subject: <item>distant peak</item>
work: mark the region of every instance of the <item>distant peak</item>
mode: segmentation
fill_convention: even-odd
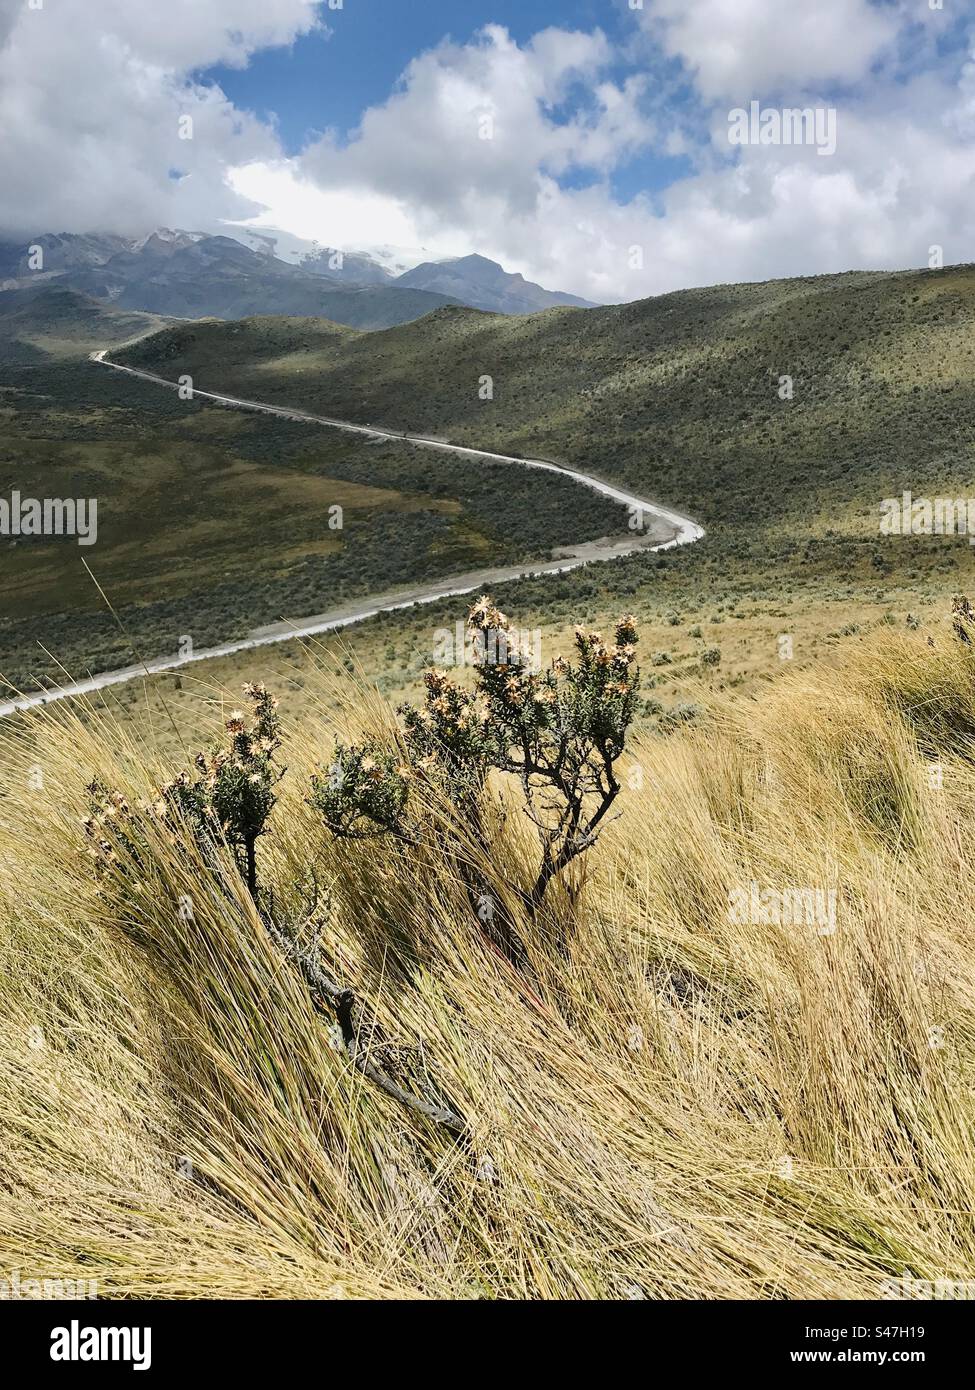
[[[471,267],[484,267],[503,271],[502,265],[478,253],[472,253],[466,256],[450,258],[446,263],[456,265],[463,265]]]

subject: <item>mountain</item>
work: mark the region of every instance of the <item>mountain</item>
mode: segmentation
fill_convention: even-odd
[[[322,249],[302,255],[297,265],[304,271],[320,276],[336,284],[361,287],[374,285],[391,286],[396,280],[376,258],[366,252],[339,252],[329,249]]]
[[[40,238],[38,244],[49,242],[59,285],[122,308],[183,318],[219,317],[233,319],[261,314],[323,317],[363,329],[383,328],[407,321],[453,302],[448,296],[386,283],[362,286],[352,277],[349,284],[279,260],[272,255],[245,246],[231,237],[162,231],[119,245],[119,238]],[[19,288],[36,283],[36,276],[22,274],[15,282]],[[7,250],[5,265],[22,268]],[[51,264],[46,250],[44,268]]]
[[[131,243],[124,237],[107,234],[63,234],[42,234],[28,244],[21,242],[0,242],[0,277],[36,281],[38,276],[84,269],[103,264],[113,256],[130,248]],[[41,265],[30,266],[31,247],[39,247],[42,254]]]
[[[480,255],[473,254],[456,259],[438,262],[424,262],[395,279],[396,285],[441,293],[471,307],[511,315],[527,314],[554,307],[568,306],[582,308],[596,307],[586,300],[567,294],[547,290],[525,279],[522,275],[506,272],[501,265]]]
[[[42,249],[41,265],[31,265],[30,248],[22,243],[0,242],[0,289],[25,288],[56,279],[76,291],[132,309],[177,317],[322,316],[363,329],[377,329],[407,322],[452,303],[508,314],[522,314],[556,306],[588,307],[584,300],[542,289],[478,254],[443,262],[426,261],[403,272],[411,254],[386,247],[341,252],[247,228],[240,232],[250,245],[234,237],[160,228],[136,239],[107,234],[43,234],[29,245]]]
[[[394,256],[386,249],[337,253],[326,248],[304,254],[297,262],[302,269],[314,272],[337,284],[388,285],[442,294],[454,301],[473,308],[510,315],[523,315],[554,307],[596,307],[585,300],[565,293],[549,291],[517,274],[506,272],[500,264],[478,254],[441,261],[424,260],[408,269],[402,270],[402,259]]]
[[[183,318],[237,318],[263,314],[322,317],[363,329],[379,329],[405,322],[454,302],[448,295],[395,285],[389,276],[366,257],[348,256],[345,273],[322,274],[319,266],[290,265],[270,254],[269,248],[253,249],[230,237],[160,229],[136,240],[110,235],[45,234],[32,243],[43,250],[42,269],[31,270],[27,245],[0,242],[0,283],[7,292],[31,290],[50,283],[123,309]]]

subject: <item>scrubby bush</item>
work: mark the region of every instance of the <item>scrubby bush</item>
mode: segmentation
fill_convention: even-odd
[[[284,774],[274,763],[281,743],[276,701],[263,685],[245,685],[244,696],[254,707],[250,724],[243,711],[233,711],[227,720],[228,746],[195,756],[196,777],[184,771],[160,789],[155,801],[138,808],[152,816],[174,835],[186,827],[207,851],[221,843],[227,844],[255,902],[258,895],[256,841],[267,832],[268,820],[277,799],[273,789]],[[93,781],[88,788],[91,810],[84,824],[91,851],[103,869],[117,860],[115,839],[119,839],[138,863],[137,831],[130,806],[124,798]]]
[[[662,732],[670,732],[686,724],[698,722],[702,714],[701,706],[693,702],[679,702],[663,715],[659,722],[659,727]]]
[[[442,793],[457,812],[457,830],[438,824],[442,857],[467,890],[478,925],[518,970],[528,970],[528,954],[511,911],[494,901],[472,866],[465,835],[490,856],[492,846],[482,818],[482,794],[491,771],[518,777],[526,811],[537,831],[542,854],[533,884],[513,891],[530,918],[537,915],[550,882],[593,845],[621,788],[615,769],[640,700],[634,620],[621,618],[611,643],[579,626],[575,633],[575,661],[557,658],[546,672],[532,671],[510,632],[506,618],[486,596],[471,608],[468,625],[480,656],[473,690],[466,690],[439,670],[426,672],[424,705],[403,708],[400,744],[336,742],[331,764],[311,777],[308,799],[335,837],[355,841],[383,834],[414,850],[427,813]],[[307,865],[311,894],[296,913],[283,911],[257,881],[257,840],[267,832],[282,771],[275,762],[280,743],[277,703],[263,686],[245,686],[245,695],[255,708],[251,722],[238,710],[225,723],[230,745],[195,757],[196,776],[184,771],[160,789],[155,799],[133,809],[124,797],[92,782],[85,834],[100,875],[123,893],[143,893],[158,831],[177,846],[188,835],[230,899],[234,897],[219,850],[227,847],[272,940],[299,971],[317,1009],[327,1011],[341,1045],[359,1071],[393,1097],[462,1135],[467,1122],[450,1106],[407,1091],[360,1037],[367,1022],[355,995],[333,978],[319,957],[315,932],[321,908],[315,865]],[[415,784],[424,783],[424,797],[410,795]],[[290,896],[301,899],[303,883]]]
[[[373,830],[408,835],[409,788],[414,778],[434,778],[464,815],[467,826],[483,844],[479,800],[490,770],[518,777],[524,793],[525,810],[537,829],[542,856],[534,884],[522,896],[532,912],[539,908],[549,883],[593,844],[621,787],[614,772],[638,704],[639,672],[635,662],[637,635],[632,617],[619,620],[612,643],[579,626],[574,633],[575,662],[558,656],[547,671],[534,673],[510,633],[508,619],[484,596],[469,612],[469,630],[480,655],[473,690],[466,690],[439,669],[426,672],[424,705],[402,707],[406,764],[370,745],[348,748],[336,743],[332,777],[316,779],[312,800],[335,835],[360,837]]]
[[[326,824],[335,834],[352,839],[367,838],[385,830],[400,834],[401,821],[408,794],[408,780],[412,774],[411,769],[396,753],[370,741],[351,749],[337,742],[333,762],[327,771],[312,776],[310,801],[321,811]]]

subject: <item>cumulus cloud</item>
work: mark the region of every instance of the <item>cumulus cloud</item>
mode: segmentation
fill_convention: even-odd
[[[682,59],[706,100],[725,97],[743,100],[799,91],[829,82],[850,83],[866,75],[874,61],[893,44],[898,32],[898,14],[889,8],[881,9],[866,0],[818,0],[813,4],[785,4],[777,0],[649,0],[642,13],[668,54]]]
[[[957,45],[939,42],[938,15],[860,0],[820,0],[815,7],[784,7],[775,0],[652,0],[635,17],[645,50],[614,46],[603,33],[550,28],[519,44],[502,26],[488,25],[468,43],[447,42],[414,58],[387,99],[365,111],[356,130],[325,135],[293,159],[283,157],[273,130],[236,110],[219,89],[195,86],[189,74],[209,61],[241,62],[263,45],[289,42],[316,22],[311,0],[213,0],[204,6],[193,0],[100,0],[96,30],[86,0],[65,0],[34,14],[0,0],[0,122],[10,137],[0,149],[6,218],[19,209],[25,230],[145,230],[158,222],[202,228],[264,208],[257,221],[346,249],[382,243],[423,248],[432,257],[479,251],[540,282],[599,300],[629,299],[695,284],[842,270],[926,264],[930,245],[943,245],[946,262],[971,259],[975,236],[975,59]],[[808,147],[729,145],[727,111],[754,98],[783,105],[832,103],[837,107],[837,151],[826,159]],[[640,169],[680,151],[688,166],[671,186],[633,195]],[[180,144],[176,128],[180,114],[194,115],[196,140]]]
[[[446,44],[412,62],[391,99],[367,113],[348,144],[326,138],[294,162],[241,175],[241,186],[257,199],[273,185],[294,211],[320,189],[321,239],[339,244],[363,199],[382,199],[375,239],[475,249],[533,277],[594,299],[628,299],[694,284],[871,267],[927,264],[929,245],[942,244],[948,261],[970,257],[975,231],[972,191],[975,155],[963,136],[972,111],[972,71],[945,70],[875,79],[837,98],[837,153],[822,159],[812,147],[752,146],[734,149],[728,143],[728,101],[714,103],[709,94],[730,81],[810,83],[854,75],[891,39],[891,15],[878,15],[862,0],[827,0],[816,12],[832,42],[752,46],[756,25],[771,13],[768,0],[702,0],[714,26],[714,49],[693,48],[707,90],[698,90],[696,107],[671,124],[646,71],[628,79],[608,76],[613,55],[603,36],[549,32],[520,47],[503,28],[491,26],[469,45]],[[674,148],[690,152],[695,168],[656,196],[622,199],[613,192],[612,175],[631,155]],[[556,118],[556,106],[571,89],[573,114]],[[479,123],[487,113],[493,120],[491,139],[482,139]],[[381,224],[396,225],[397,237],[382,237]],[[683,132],[697,122],[696,143]]]
[[[322,219],[314,233],[321,241],[340,245],[350,226],[362,226],[364,241],[409,244],[446,252],[446,246],[499,256],[509,267],[558,281],[585,271],[565,264],[566,237],[556,233],[551,221],[567,204],[559,180],[572,174],[603,183],[619,163],[649,148],[656,130],[641,108],[649,78],[640,72],[614,82],[607,73],[615,54],[604,36],[548,29],[520,47],[502,27],[490,25],[468,45],[446,43],[413,61],[389,101],[368,111],[346,144],[328,135],[295,160],[235,171],[234,186],[257,199],[282,200],[267,220],[289,220],[290,227],[309,236],[314,216]],[[377,216],[370,236],[360,212],[367,201]],[[577,226],[571,243],[576,247],[587,240]],[[571,105],[571,114],[555,115],[561,104]],[[580,214],[589,222],[595,203]]]
[[[247,114],[238,112],[217,88],[196,85],[187,74],[216,61],[240,66],[259,47],[288,43],[317,24],[315,0],[206,0],[98,0],[49,0],[36,10],[21,0],[0,0],[0,185],[3,189],[0,233],[23,237],[50,230],[139,232],[161,223],[209,227],[222,216],[242,215],[253,210],[226,184],[226,170],[235,164],[280,153],[274,132]]]
[[[377,188],[432,214],[477,218],[487,206],[503,207],[514,217],[530,213],[539,202],[540,175],[563,173],[571,167],[606,168],[649,141],[649,133],[635,108],[643,80],[637,77],[623,88],[597,78],[610,62],[611,50],[603,35],[545,30],[522,49],[502,27],[491,25],[469,45],[445,44],[408,65],[400,88],[385,104],[367,111],[351,143],[341,146],[328,137],[306,152],[300,162],[303,173],[324,185]],[[547,112],[564,98],[575,82],[589,98],[589,108],[559,122]]]

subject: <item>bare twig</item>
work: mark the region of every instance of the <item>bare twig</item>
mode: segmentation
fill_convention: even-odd
[[[313,1007],[321,1014],[334,1016],[340,1027],[346,1052],[352,1064],[358,1072],[392,1098],[408,1108],[441,1125],[457,1138],[464,1138],[468,1133],[469,1126],[462,1116],[447,1106],[422,1099],[405,1090],[374,1060],[368,1045],[362,1042],[356,1020],[359,1005],[354,992],[337,984],[321,967],[316,939],[310,948],[301,946],[295,939],[286,937],[277,925],[268,920],[267,925],[273,939],[284,955],[294,961],[309,991]]]

